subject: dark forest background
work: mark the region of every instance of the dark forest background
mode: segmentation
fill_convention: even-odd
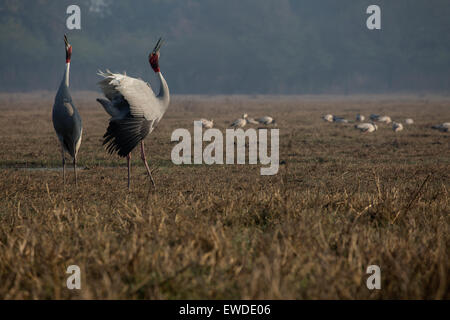
[[[63,73],[65,59],[63,34],[67,33],[73,48],[71,83],[73,90],[96,89],[97,70],[107,68],[154,82],[154,78],[146,58],[160,35],[166,40],[161,52],[160,66],[174,94],[225,94],[252,93],[283,94],[336,93],[345,94],[360,93],[437,92],[446,94],[450,93],[450,0],[399,0],[391,1],[340,0],[136,0],[132,1],[94,0],[63,1],[49,0],[0,0],[0,91],[53,90],[57,88]],[[371,3],[381,6],[382,31],[371,31],[366,28],[366,9]],[[75,3],[81,7],[81,30],[66,30],[66,7]]]

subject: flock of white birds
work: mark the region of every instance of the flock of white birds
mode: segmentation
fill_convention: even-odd
[[[357,113],[355,122],[347,119],[330,114],[326,114],[322,118],[325,122],[347,124],[356,122],[354,128],[359,130],[364,133],[370,133],[378,130],[378,125],[375,123],[380,123],[392,126],[392,130],[395,132],[399,132],[404,129],[404,125],[398,121],[392,121],[391,116],[372,114],[369,117],[370,122],[364,122],[367,118],[363,115]],[[249,124],[263,125],[265,126],[276,125],[275,119],[269,116],[265,116],[260,118],[250,118],[246,112],[242,117],[235,120],[230,124],[230,127],[235,128],[242,128]],[[450,132],[450,122],[446,122],[444,123],[432,126],[432,128],[443,132]],[[214,120],[203,119],[200,119],[203,128],[209,129],[214,127]],[[413,125],[415,121],[411,118],[406,118],[403,122],[407,125]]]
[[[392,121],[391,117],[384,115],[384,116],[373,114],[372,113],[369,117],[370,122],[365,122],[365,116],[357,113],[356,118],[356,123],[354,127],[364,133],[369,133],[378,130],[378,127],[376,123],[382,123],[387,125],[391,125],[394,132],[403,131],[404,127],[402,123],[397,121]],[[354,122],[331,114],[327,114],[322,117],[322,119],[327,122],[340,123],[349,123]],[[432,126],[432,128],[444,132],[450,132],[450,122],[444,123]],[[403,122],[407,125],[413,125],[415,120],[408,118]]]
[[[257,124],[266,126],[271,125],[275,125],[276,123],[275,119],[269,116],[265,116],[260,118],[255,119],[247,116],[249,115],[244,113],[242,117],[235,120],[230,124],[230,127],[237,128],[242,128],[246,126],[248,124]],[[214,121],[213,119],[209,120],[203,118],[198,121],[201,121],[203,129],[204,128],[209,129],[214,127]]]

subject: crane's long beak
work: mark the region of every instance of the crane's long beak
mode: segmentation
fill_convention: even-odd
[[[161,47],[163,43],[162,37],[161,39],[160,37],[157,43],[152,52],[154,54],[155,54],[159,52]]]
[[[66,47],[70,47],[69,46],[68,40],[66,35],[64,33],[64,40]]]

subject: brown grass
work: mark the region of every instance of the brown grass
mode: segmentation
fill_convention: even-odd
[[[0,94],[0,299],[278,299],[449,299],[449,238],[450,134],[431,130],[430,125],[450,120],[449,98],[430,97],[175,97],[160,126],[146,140],[151,165],[159,168],[155,176],[159,189],[153,193],[137,153],[133,157],[132,193],[126,191],[126,161],[108,155],[100,144],[107,125],[107,116],[94,99],[98,95],[91,93],[74,94],[74,99],[84,120],[84,137],[80,152],[79,188],[74,187],[72,170],[68,171],[68,185],[63,189],[61,171],[32,171],[21,169],[25,167],[60,167],[59,149],[51,121],[52,94],[36,93],[25,95]],[[214,118],[220,130],[245,111],[252,116],[275,114],[280,128],[280,160],[285,162],[276,176],[259,176],[259,165],[204,165],[174,166],[170,160],[170,134],[177,127],[193,129],[192,120],[203,117]],[[401,121],[410,116],[417,122],[398,134],[382,124],[374,134],[361,134],[350,126],[329,124],[320,119],[322,114],[331,113],[353,118],[357,112],[386,114]],[[382,290],[369,291],[366,286],[366,267],[372,264],[380,265],[382,274]],[[82,272],[82,290],[66,289],[66,267],[72,264],[80,265]]]

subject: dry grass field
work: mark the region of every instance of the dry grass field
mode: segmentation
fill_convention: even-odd
[[[84,135],[79,157],[79,186],[75,188],[72,170],[68,170],[68,184],[63,188],[61,171],[44,169],[61,167],[59,146],[50,120],[54,93],[44,93],[0,95],[0,299],[450,299],[449,223],[450,219],[450,134],[430,129],[431,125],[450,120],[450,97],[412,96],[295,97],[231,96],[203,97],[185,96],[173,97],[171,106],[157,129],[145,141],[151,167],[159,167],[154,175],[157,185],[156,192],[152,189],[137,151],[133,154],[132,191],[128,192],[126,186],[126,160],[106,154],[101,142],[107,126],[107,115],[95,100],[100,94],[85,91],[72,95],[83,119]],[[245,112],[252,116],[274,115],[280,129],[280,170],[276,176],[260,176],[260,165],[173,165],[169,157],[174,144],[170,141],[171,132],[178,127],[193,130],[193,119],[213,118],[218,128],[224,130],[230,122]],[[388,114],[395,120],[414,119],[416,123],[397,133],[381,123],[377,132],[363,135],[351,125],[325,123],[320,117],[328,112],[353,120],[358,111],[367,116],[371,113]],[[68,290],[66,268],[73,264],[80,265],[82,274],[82,290]],[[366,267],[373,264],[381,266],[381,290],[368,291]]]

